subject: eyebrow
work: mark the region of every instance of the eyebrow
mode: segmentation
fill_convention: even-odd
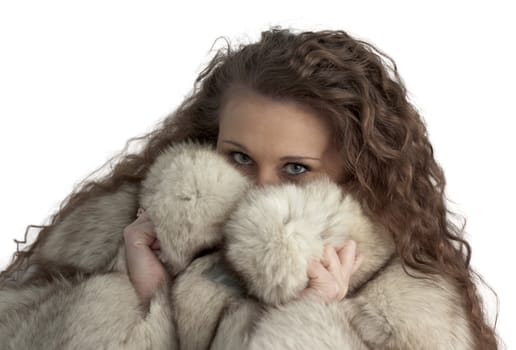
[[[320,161],[320,158],[311,157],[303,156],[285,156],[279,159],[282,161],[289,160],[295,160],[308,159]],[[224,143],[232,144],[233,145],[240,148],[246,152],[249,153],[248,149],[243,145],[233,141],[227,140],[223,140]]]

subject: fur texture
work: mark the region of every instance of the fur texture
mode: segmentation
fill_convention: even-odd
[[[385,232],[366,218],[357,202],[348,195],[343,195],[337,185],[325,178],[301,186],[292,184],[268,187],[258,191],[249,191],[226,225],[224,232],[227,238],[226,255],[233,268],[241,274],[252,294],[269,304],[281,304],[293,299],[306,287],[308,280],[306,272],[311,258],[322,258],[325,244],[340,243],[348,239],[356,240],[359,252],[364,256],[364,263],[354,275],[350,283],[351,291],[366,280],[385,263],[394,251],[394,243]]]
[[[455,287],[442,277],[423,276],[411,270],[407,275],[394,255],[394,245],[389,235],[364,214],[356,201],[328,180],[323,179],[303,185],[287,185],[249,188],[249,182],[209,148],[193,144],[173,146],[161,154],[140,188],[126,185],[117,192],[85,203],[61,222],[34,258],[38,260],[68,265],[77,269],[77,276],[36,285],[6,287],[0,291],[0,349],[50,348],[73,349],[105,348],[167,349],[470,349],[472,337]],[[174,278],[171,283],[162,285],[152,300],[148,312],[142,309],[126,273],[122,231],[133,219],[139,202],[148,210],[161,243],[163,260]],[[317,299],[296,299],[297,294],[307,285],[306,271],[309,258],[322,256],[323,244],[336,243],[349,238],[356,240],[358,251],[364,255],[364,262],[351,281],[349,297],[338,303],[325,304]]]
[[[173,276],[186,268],[195,256],[204,250],[218,246],[222,239],[221,228],[227,219],[236,202],[241,198],[249,186],[249,181],[228,164],[224,158],[210,149],[193,143],[185,143],[169,148],[155,161],[142,185],[140,200],[143,207],[147,209],[150,217],[155,226],[162,248],[163,260],[168,263]]]

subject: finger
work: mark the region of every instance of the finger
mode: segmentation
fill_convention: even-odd
[[[152,224],[150,223],[143,223],[131,228],[124,236],[126,240],[130,245],[137,246],[145,246],[149,247],[155,241],[156,237],[156,233]]]
[[[140,215],[131,223],[133,224],[144,223],[142,222],[150,221],[150,218],[149,218],[147,213],[144,213]]]
[[[337,243],[333,243],[326,245],[325,244],[325,249],[329,249],[329,247],[330,245],[334,247],[334,248],[337,253],[342,250],[342,248],[346,247],[349,241],[348,240]],[[321,260],[322,264],[327,268],[328,268],[330,263],[330,259],[326,257],[323,257]],[[329,254],[328,253],[327,254],[325,250],[323,253],[325,256]]]
[[[346,265],[353,266],[355,261],[356,248],[356,244],[355,241],[351,240],[346,242],[348,243],[338,251],[338,258],[341,265]]]
[[[320,262],[316,260],[312,260],[309,265],[308,270],[307,269],[308,278],[314,280],[319,280],[323,278],[326,274],[327,276],[328,272],[325,268]]]
[[[326,300],[327,298],[325,290],[328,288],[324,286],[333,281],[330,274],[319,261],[313,259],[308,268],[308,274],[309,280],[307,288],[305,288],[301,294],[301,297],[312,295],[315,295]]]
[[[144,219],[146,218],[140,219],[144,215],[142,215],[129,226],[129,230],[138,232],[145,231],[149,231],[153,233],[155,233],[155,227],[153,223],[150,219]]]
[[[151,233],[155,235],[155,228],[152,222],[150,221],[144,221],[146,222],[137,223],[133,223],[131,226],[131,231],[142,232],[147,232]]]
[[[351,244],[349,246],[342,249],[339,253],[339,257],[342,263],[340,273],[339,271],[340,276],[339,280],[340,280],[341,285],[346,288],[342,288],[341,292],[338,296],[339,300],[343,299],[347,293],[351,276],[355,268],[355,245]]]
[[[328,245],[324,247],[324,258],[323,262],[328,271],[333,272],[337,271],[340,267],[340,262],[339,257],[336,252],[334,247],[330,245]]]
[[[160,243],[160,241],[156,238],[154,242],[150,245],[151,249],[155,250],[159,250],[161,248]]]
[[[337,252],[341,250],[342,248],[346,247],[351,240],[347,240],[337,243],[331,243],[332,247],[333,245],[334,247]]]
[[[337,252],[338,254],[342,249],[346,249],[348,246],[353,245],[356,247],[356,243],[354,240],[350,239],[336,245],[334,244],[335,249]]]

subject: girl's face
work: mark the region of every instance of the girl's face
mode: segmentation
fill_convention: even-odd
[[[330,125],[313,111],[295,102],[274,100],[246,89],[233,90],[220,112],[219,131],[217,143],[217,151],[225,155],[233,165],[245,175],[253,179],[257,185],[272,184],[287,182],[303,182],[322,175],[326,175],[339,184],[342,177],[343,161],[337,149],[332,145]]]

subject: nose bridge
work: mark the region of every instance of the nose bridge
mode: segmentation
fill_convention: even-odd
[[[277,184],[281,182],[281,180],[276,173],[274,168],[273,168],[262,167],[258,169],[255,179],[255,184],[260,186],[270,184]]]

